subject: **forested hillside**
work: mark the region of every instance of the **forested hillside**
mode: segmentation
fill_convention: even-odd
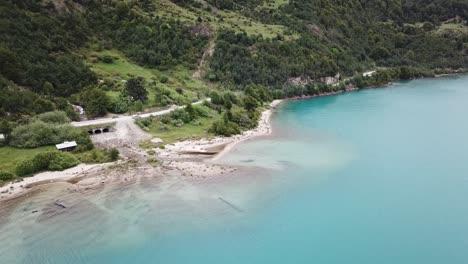
[[[121,113],[172,104],[186,104],[207,95],[210,89],[244,90],[247,85],[262,85],[271,90],[285,89],[294,84],[291,80],[300,79],[310,84],[323,82],[324,77],[340,75],[341,80],[372,69],[395,68],[455,70],[468,67],[468,2],[464,0],[433,1],[423,0],[289,0],[240,0],[132,0],[124,1],[102,0],[6,0],[0,2],[0,116],[11,121],[58,109],[67,112],[70,118],[78,119],[70,103],[83,106],[90,116],[104,115],[108,112]],[[147,95],[140,98],[133,97],[125,81],[139,79]]]

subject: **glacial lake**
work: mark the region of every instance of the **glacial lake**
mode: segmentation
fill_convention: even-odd
[[[235,175],[222,176],[198,182],[189,182],[171,175],[160,181],[128,185],[89,195],[66,194],[60,187],[25,200],[10,210],[4,210],[4,217],[0,219],[0,263],[89,263],[93,264],[114,263],[202,264],[295,263],[417,264],[468,263],[468,76],[398,82],[389,87],[356,91],[334,96],[283,103],[273,117],[273,135],[239,144],[221,162],[248,167]],[[76,207],[64,213],[43,211],[50,205],[54,195],[79,200]]]

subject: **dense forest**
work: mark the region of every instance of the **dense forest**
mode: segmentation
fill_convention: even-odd
[[[181,64],[188,65],[195,65],[208,39],[190,34],[188,26],[177,21],[164,21],[155,17],[145,16],[141,8],[150,8],[141,1],[127,3],[116,1],[21,1],[1,1],[0,6],[0,37],[0,88],[2,92],[0,98],[0,115],[37,114],[57,109],[70,111],[70,107],[60,99],[75,95],[97,86],[98,79],[95,73],[91,71],[77,51],[81,48],[85,48],[91,43],[96,42],[105,48],[117,48],[135,62],[149,67],[164,70]],[[59,2],[63,6],[56,6]]]
[[[149,96],[139,98],[129,97],[128,89],[121,88],[120,101],[112,103],[103,87],[109,89],[109,85],[101,85],[104,80],[85,63],[86,59],[81,51],[93,46],[103,50],[117,50],[132,62],[142,67],[162,72],[175,71],[181,68],[195,70],[210,42],[214,43],[214,52],[207,60],[201,79],[210,86],[241,90],[250,85],[261,85],[274,91],[289,89],[294,78],[316,86],[329,76],[351,77],[366,70],[400,68],[431,70],[454,70],[468,67],[468,2],[464,0],[411,0],[407,1],[397,0],[292,0],[288,1],[218,0],[173,0],[171,4],[180,9],[180,17],[167,17],[168,9],[163,9],[161,0],[140,0],[124,1],[102,0],[6,0],[0,2],[0,117],[13,121],[53,110],[64,110],[72,120],[78,118],[70,103],[82,105],[93,115],[102,115],[108,112],[125,112],[131,107],[124,104],[130,99],[144,103]],[[281,29],[274,37],[245,31],[240,25],[216,27],[234,13],[267,28],[274,24]],[[167,82],[167,77],[160,80],[142,80],[142,87],[154,87],[156,96],[154,102],[164,105],[173,102],[187,103],[187,99],[181,99],[185,87],[179,87],[177,92],[159,87],[157,82]],[[193,28],[201,25],[214,34],[198,34]],[[113,57],[98,58],[104,62],[113,63]],[[185,13],[194,15],[191,19],[184,17]]]
[[[244,33],[222,32],[218,38],[217,48],[212,62],[210,78],[239,86],[254,83],[268,85],[283,85],[289,77],[305,77],[315,79],[325,76],[333,76],[337,73],[348,76],[368,68],[377,67],[421,67],[429,69],[440,68],[465,68],[468,64],[468,38],[466,30],[468,3],[460,0],[446,1],[357,1],[312,0],[308,1],[292,0],[277,9],[259,6],[258,1],[240,1],[233,5],[227,4],[233,1],[213,1],[212,3],[220,8],[236,10],[265,23],[280,23],[300,36],[295,41],[284,41],[287,36],[279,35],[273,39],[265,39],[261,37],[247,37]],[[464,25],[464,31],[449,30],[457,23]]]

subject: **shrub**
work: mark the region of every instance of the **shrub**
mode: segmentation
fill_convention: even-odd
[[[63,152],[59,154],[61,155],[56,155],[49,161],[48,168],[49,170],[58,171],[66,169],[75,166],[79,164],[79,162],[76,157],[69,153]]]
[[[62,111],[51,111],[53,112],[49,112],[43,113],[37,116],[37,119],[41,121],[46,123],[57,124],[63,124],[68,123],[71,121],[68,117],[66,113]]]
[[[47,124],[42,121],[36,121],[26,125],[19,126],[14,129],[11,134],[11,138],[10,145],[20,148],[33,148],[41,146],[56,144],[60,142],[60,138],[58,137],[57,132],[52,125]]]
[[[195,110],[197,117],[209,117],[210,115],[210,108],[204,105],[193,105],[193,109]]]
[[[103,55],[105,56],[100,57],[100,60],[105,63],[110,64],[112,64],[114,62],[114,58],[112,56],[108,55]]]
[[[119,152],[116,148],[112,148],[109,152],[110,159],[113,161],[116,161],[119,157]]]
[[[5,171],[0,171],[0,181],[9,181],[14,179],[15,177],[12,173]]]
[[[211,132],[217,135],[230,136],[240,133],[240,129],[238,125],[235,123],[231,121],[226,120],[226,118],[223,120],[219,120],[213,123],[212,127],[210,128],[210,132]]]
[[[167,76],[161,76],[160,81],[162,83],[167,83],[168,81],[169,80]]]
[[[224,100],[222,96],[220,96],[220,94],[218,92],[214,91],[210,91],[209,95],[211,99],[211,102],[216,105],[220,105],[224,104]]]
[[[161,123],[165,124],[169,124],[171,120],[171,118],[167,115],[163,115],[160,119]]]
[[[88,133],[82,129],[66,124],[59,125],[55,124],[48,124],[42,121],[38,120],[29,124],[18,126],[12,131],[10,145],[20,148],[33,148],[41,146],[51,145],[61,143],[65,141],[76,141],[79,146],[82,145],[85,150],[89,150],[93,148],[93,145]]]
[[[255,127],[257,123],[257,119],[251,117],[247,111],[245,109],[241,108],[234,108],[228,113],[230,113],[229,117],[230,121],[234,122],[240,126],[241,127],[250,129]],[[251,115],[254,116],[255,111],[250,114]]]
[[[103,163],[107,162],[116,161],[117,160],[119,156],[119,152],[117,149],[113,148],[109,150],[102,150],[94,149],[91,151],[80,154],[78,158],[81,162],[90,164],[95,163]]]
[[[110,105],[110,99],[105,92],[98,88],[94,88],[81,92],[80,99],[85,109],[87,115],[93,117],[106,115],[108,109]]]
[[[174,120],[179,120],[183,122],[184,123],[190,123],[192,120],[192,118],[188,112],[184,109],[177,109],[173,111],[172,111],[170,115],[170,117]]]
[[[29,159],[24,160],[17,164],[16,169],[16,174],[19,176],[26,176],[35,173],[47,170],[56,170],[54,171],[62,170],[78,165],[79,161],[72,154],[64,152],[52,151],[38,153],[38,154]]]

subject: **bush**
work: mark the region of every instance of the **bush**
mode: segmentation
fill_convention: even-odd
[[[223,98],[218,92],[214,91],[210,91],[209,95],[211,99],[211,103],[215,104],[216,105],[222,105],[224,104],[224,100]]]
[[[100,60],[105,63],[110,64],[114,63],[114,58],[112,56],[108,55],[103,55],[105,56],[100,57]]]
[[[93,149],[93,145],[88,133],[79,128],[77,128],[67,124],[60,125],[43,123],[45,122],[38,120],[35,122],[17,127],[12,131],[10,145],[19,148],[35,148],[41,146],[51,145],[61,143],[65,141],[76,141],[79,146],[82,145],[85,150]]]
[[[22,148],[34,148],[47,145],[57,144],[61,141],[57,134],[58,131],[54,129],[54,126],[45,123],[41,121],[35,121],[33,123],[16,127],[11,134],[11,138],[10,145],[15,147]]]
[[[209,117],[211,112],[209,108],[207,106],[203,105],[193,105],[193,109],[194,109],[197,116],[198,117]]]
[[[112,148],[109,152],[110,159],[113,161],[116,161],[119,157],[119,152],[116,148]]]
[[[226,117],[222,119],[224,120],[219,120],[213,123],[212,127],[210,128],[210,132],[211,132],[217,135],[230,136],[240,133],[240,129],[238,125],[231,121],[229,121]]]
[[[250,112],[250,113],[245,110],[246,109],[240,108],[235,108],[230,111],[229,120],[236,123],[237,124],[241,127],[249,129],[256,127],[258,119],[258,111]]]
[[[29,159],[24,160],[17,164],[16,169],[16,174],[19,176],[27,176],[39,172],[47,170],[51,170],[58,171],[73,167],[79,164],[79,162],[76,157],[69,153],[63,152],[54,151],[45,152],[39,153]]]
[[[55,153],[60,153],[60,155],[56,155],[49,161],[48,168],[49,170],[58,171],[66,169],[75,166],[79,164],[79,162],[76,157],[69,153],[63,152],[57,152]]]
[[[121,93],[118,97],[111,101],[110,108],[114,113],[126,113],[129,109],[129,98],[124,95]]]
[[[71,122],[66,113],[62,111],[51,111],[53,112],[49,112],[43,113],[37,116],[37,119],[41,121],[46,123],[57,124],[63,124]]]
[[[173,111],[172,111],[170,115],[173,120],[179,120],[183,122],[184,123],[190,123],[192,120],[192,118],[188,112],[184,109],[177,109]]]
[[[81,92],[80,99],[85,109],[87,115],[94,117],[106,115],[111,102],[110,103],[110,99],[105,92],[98,88],[94,88]]]
[[[166,76],[161,76],[160,81],[162,83],[167,83],[168,81],[168,77]]]
[[[5,171],[0,171],[0,181],[9,181],[14,179],[15,177],[12,173]]]
[[[91,151],[80,154],[78,158],[81,162],[90,164],[95,163],[104,163],[108,162],[115,161],[119,158],[119,152],[117,149],[113,148],[109,150],[101,150],[95,149]]]

